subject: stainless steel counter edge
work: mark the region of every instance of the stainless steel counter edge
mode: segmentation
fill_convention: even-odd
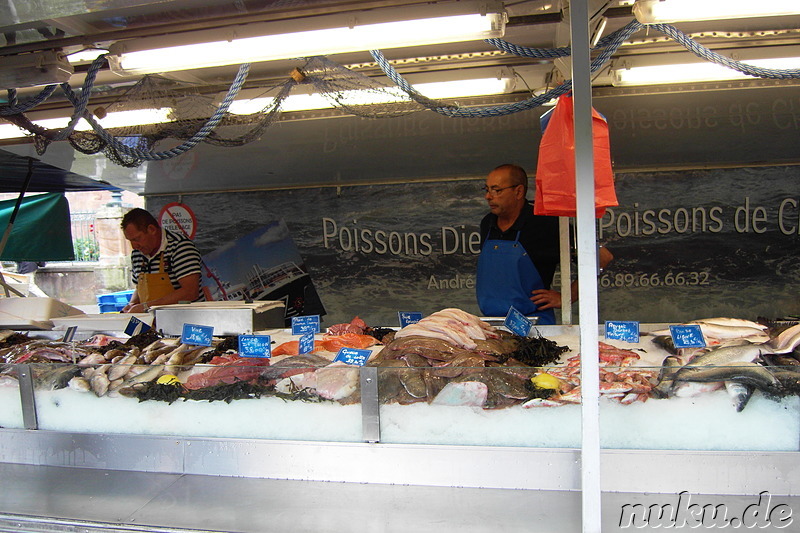
[[[580,450],[507,447],[404,445],[376,443],[343,443],[196,438],[157,436],[66,433],[37,430],[0,429],[0,462],[37,465],[221,476],[362,483],[543,490],[580,490]],[[795,481],[800,473],[800,452],[720,452],[669,450],[603,450],[601,454],[602,490],[612,492],[723,494],[754,494],[766,491],[774,495],[799,495],[800,487]]]

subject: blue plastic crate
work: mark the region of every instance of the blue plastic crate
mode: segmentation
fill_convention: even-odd
[[[133,293],[133,289],[128,291],[122,291],[96,296],[98,305],[101,313],[114,312],[119,312],[128,304]]]
[[[114,295],[116,304],[122,304],[124,308],[124,306],[128,304],[131,298],[134,291],[130,290],[131,291],[123,291],[115,293],[111,293]]]

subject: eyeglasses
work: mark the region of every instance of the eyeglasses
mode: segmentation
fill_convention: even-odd
[[[497,196],[501,192],[506,189],[513,188],[520,185],[513,185],[505,187],[488,187],[484,185],[480,188],[486,194],[493,196]]]

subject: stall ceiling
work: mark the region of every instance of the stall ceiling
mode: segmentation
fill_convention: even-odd
[[[0,61],[32,53],[53,50],[69,54],[91,47],[107,49],[112,43],[129,40],[152,39],[202,29],[235,29],[247,24],[274,21],[284,23],[288,32],[297,21],[328,14],[346,14],[356,16],[365,10],[449,3],[418,0],[344,1],[328,0],[113,0],[78,2],[72,0],[7,0],[0,8]],[[481,40],[462,43],[392,49],[385,52],[401,74],[429,73],[438,74],[475,67],[507,67],[515,70],[520,79],[516,93],[503,97],[510,101],[523,99],[533,91],[569,78],[568,62],[525,58],[503,53]],[[745,48],[757,48],[769,54],[775,47],[800,44],[800,16],[796,16],[681,23],[675,25],[698,42],[717,51]],[[546,48],[569,45],[569,25],[563,11],[569,7],[566,0],[509,0],[504,5],[509,17],[504,40],[523,46]],[[227,89],[237,72],[237,65],[161,74],[180,87],[215,95]],[[640,31],[616,52],[613,61],[617,64],[633,57],[653,57],[687,52],[675,42],[656,31]],[[630,0],[589,0],[592,30],[607,35],[633,20]],[[120,99],[142,76],[115,74],[105,67],[97,75],[91,103],[99,105]],[[287,79],[292,69],[303,64],[298,59],[253,64],[245,88],[252,89],[270,87]],[[686,87],[671,85],[631,89],[612,87],[606,67],[593,77],[593,86],[603,95],[646,94],[685,91]],[[383,76],[367,51],[330,56],[338,63],[368,76]],[[724,84],[725,88],[743,90],[753,87],[796,85],[798,80],[752,80]],[[137,193],[143,191],[143,182],[127,170],[115,183]],[[82,85],[90,63],[73,63],[75,72],[68,81],[75,89]],[[63,96],[54,96],[39,108],[49,110],[69,109],[70,105]],[[525,78],[533,65],[545,66],[549,74],[544,77]],[[689,90],[718,89],[722,83],[693,84]],[[20,100],[37,93],[41,88],[32,87],[18,90]]]

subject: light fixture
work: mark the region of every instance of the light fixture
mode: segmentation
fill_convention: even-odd
[[[342,14],[320,17],[308,17],[291,23],[291,31],[287,32],[288,22],[251,24],[230,29],[191,32],[164,36],[155,41],[140,39],[115,43],[110,49],[109,63],[112,71],[119,73],[138,74],[165,72],[226,65],[381,49],[503,37],[506,17],[501,2],[453,2],[415,8],[399,8],[367,10],[354,15]]]
[[[45,52],[25,53],[3,57],[0,63],[0,89],[12,89],[68,82],[74,70],[62,52],[46,51]]]
[[[74,52],[67,53],[67,57],[71,63],[91,63],[100,55],[108,53],[108,50],[96,48],[85,48]]]
[[[611,71],[611,83],[615,86],[658,85],[699,82],[722,81],[755,79],[755,77],[721,65],[700,59],[692,54],[682,54],[680,55],[670,55],[660,58],[641,57],[633,56],[625,59]],[[738,49],[731,54],[733,59],[752,66],[770,69],[800,69],[800,46],[776,46],[769,49]],[[764,57],[765,52],[771,52],[775,57]]]
[[[637,20],[644,24],[727,19],[793,15],[800,15],[800,2],[796,0],[636,0],[633,8],[633,12]]]
[[[121,128],[153,124],[166,123],[171,121],[170,117],[173,111],[171,108],[158,108],[156,109],[145,109],[110,112],[102,119],[96,120],[106,129]],[[61,129],[69,125],[70,117],[61,117],[38,119],[34,117],[28,117],[37,125],[49,129]],[[0,124],[0,139],[14,139],[26,137],[30,132],[12,124]],[[82,118],[76,126],[75,131],[88,131],[93,128]]]

